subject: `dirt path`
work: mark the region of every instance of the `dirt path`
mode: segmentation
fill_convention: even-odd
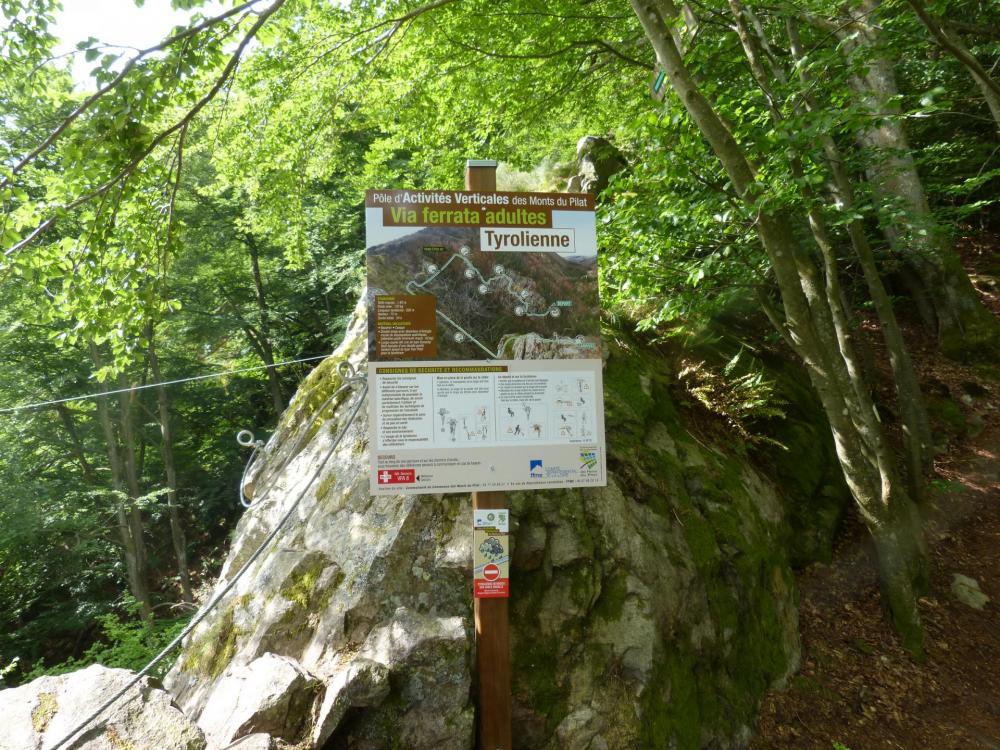
[[[927,634],[927,662],[915,665],[902,650],[882,614],[880,597],[866,547],[864,529],[855,521],[850,522],[839,543],[834,564],[813,566],[799,575],[803,666],[785,691],[772,691],[762,704],[753,749],[812,750],[846,747],[852,750],[1000,750],[1000,423],[1000,400],[995,387],[976,401],[975,412],[983,418],[985,428],[978,436],[936,462],[937,473],[928,510],[928,539],[931,549],[932,589],[919,603]],[[975,578],[991,600],[981,612],[958,601],[950,590],[955,573]]]

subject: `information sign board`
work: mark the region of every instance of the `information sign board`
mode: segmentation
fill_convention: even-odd
[[[594,486],[606,485],[596,230],[592,196],[584,194],[385,190],[366,193],[366,234],[368,279],[371,489],[374,494],[452,492]]]

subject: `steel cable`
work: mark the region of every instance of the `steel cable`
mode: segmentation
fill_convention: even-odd
[[[352,388],[360,382],[365,383],[344,427],[338,434],[303,488],[273,529],[231,579],[179,634],[136,674],[133,679],[99,707],[49,750],[58,750],[76,737],[146,676],[194,630],[221,602],[234,588],[236,584],[259,557],[294,513],[302,499],[319,476],[328,461],[354,422],[367,395],[368,386],[362,377],[357,376],[351,366],[345,362],[351,373],[342,385],[314,415],[313,422],[325,407],[334,397],[348,388]],[[262,494],[261,499],[275,486],[273,481]],[[290,459],[286,459],[279,468],[278,473],[286,467]]]

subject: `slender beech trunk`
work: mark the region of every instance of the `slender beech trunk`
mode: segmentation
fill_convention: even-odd
[[[872,153],[869,174],[873,190],[883,209],[882,227],[890,246],[919,276],[934,308],[939,344],[946,355],[959,358],[996,358],[1000,334],[1000,323],[982,303],[950,242],[934,219],[900,118],[897,85],[892,62],[885,53],[878,28],[869,22],[880,6],[880,0],[861,0],[860,4],[850,7],[850,24],[841,24],[839,34],[848,57],[862,57],[862,69],[849,80],[858,101],[870,112],[870,126],[859,131],[858,142]]]
[[[862,221],[855,217],[847,224],[848,234],[863,274],[877,315],[892,371],[903,430],[909,490],[914,500],[921,501],[924,496],[924,476],[929,468],[932,439],[929,422],[916,372],[904,341],[892,303],[884,285]],[[852,214],[856,203],[853,185],[845,167],[843,158],[833,138],[823,134],[820,139],[828,169],[833,179],[833,190],[843,213]],[[796,61],[804,92],[809,92],[811,81],[795,20],[789,17],[786,24],[792,54]],[[817,106],[811,96],[805,93],[804,102],[809,109],[816,110]]]
[[[144,538],[145,532],[145,523],[142,512],[136,503],[141,494],[139,483],[139,468],[136,442],[135,419],[135,408],[136,392],[130,390],[119,395],[120,411],[119,417],[121,438],[123,449],[123,463],[126,489],[128,494],[128,523],[130,527],[138,568],[141,572],[143,581],[148,581],[148,556]],[[130,384],[126,373],[119,375],[119,388],[129,388]],[[152,611],[142,613],[143,617],[148,619],[152,617]]]
[[[56,404],[55,408],[70,439],[71,449],[80,466],[84,479],[90,484],[97,484],[97,478],[90,463],[87,458],[85,449],[81,440],[71,410],[64,404]]]
[[[250,254],[252,275],[254,281],[258,311],[260,319],[260,332],[259,341],[261,354],[267,369],[269,388],[276,414],[279,418],[284,409],[284,400],[277,372],[274,366],[275,360],[271,342],[270,319],[270,312],[265,293],[259,261],[259,249],[253,237],[248,235],[245,241]]]
[[[148,574],[145,564],[145,553],[141,525],[137,529],[126,490],[125,471],[118,445],[118,439],[110,412],[109,397],[101,397],[96,400],[98,420],[104,434],[114,497],[116,518],[125,558],[130,591],[139,603],[141,616],[145,619],[150,619],[152,615],[151,599],[148,584]],[[91,342],[90,349],[95,369],[102,367],[101,358],[96,345]]]
[[[786,213],[769,211],[757,202],[761,188],[752,165],[707,98],[699,90],[685,64],[668,29],[679,12],[670,0],[629,0],[675,92],[726,171],[738,195],[757,214],[756,228],[777,280],[784,309],[784,321],[770,308],[769,315],[802,359],[830,422],[838,457],[847,482],[876,543],[880,556],[880,580],[892,618],[908,650],[919,658],[923,653],[923,632],[915,599],[923,580],[924,556],[919,524],[901,525],[900,518],[914,519],[915,508],[903,486],[897,481],[892,450],[879,423],[867,388],[853,364],[855,358],[848,339],[838,332],[844,317],[842,300],[822,278],[812,259],[796,241],[793,221]]]
[[[957,59],[968,71],[981,91],[985,101],[999,129],[1000,127],[1000,85],[991,76],[968,49],[957,32],[948,24],[947,20],[935,16],[927,7],[923,0],[907,0],[917,15],[940,47]]]
[[[848,222],[848,233],[875,308],[891,366],[903,428],[910,491],[913,499],[922,500],[924,493],[924,475],[929,467],[932,439],[929,422],[916,372],[904,341],[891,301],[878,270],[876,259],[861,220],[856,218]],[[833,181],[833,189],[843,211],[850,214],[856,203],[853,185],[845,167],[843,158],[832,137],[823,134],[820,139]],[[799,76],[805,90],[809,91],[811,80],[805,64],[805,56],[794,19],[789,18],[787,24],[791,51],[798,63]],[[815,110],[818,106],[808,95],[805,100],[808,107]]]
[[[158,384],[157,389],[159,419],[161,432],[161,451],[167,483],[167,501],[172,543],[176,560],[183,601],[191,603],[193,599],[187,555],[187,544],[178,504],[177,477],[173,448],[173,440],[169,400],[166,387]],[[155,330],[151,322],[147,328],[148,356],[153,380],[157,383],[163,382],[154,340]]]

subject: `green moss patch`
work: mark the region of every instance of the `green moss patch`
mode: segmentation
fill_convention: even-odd
[[[198,640],[187,647],[182,664],[184,670],[197,673],[214,679],[220,676],[235,655],[238,638],[246,633],[234,626],[234,617],[237,604],[226,609],[223,614]]]
[[[324,571],[333,565],[332,560],[320,553],[310,553],[297,564],[280,589],[281,596],[295,604],[297,609],[307,612],[321,610],[325,608],[335,590],[344,581],[344,573],[338,569],[329,581],[323,584],[320,583]]]

